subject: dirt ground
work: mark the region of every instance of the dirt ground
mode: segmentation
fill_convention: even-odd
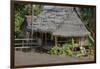
[[[19,66],[23,65],[21,66],[26,65],[34,65],[47,64],[51,64],[62,63],[66,63],[79,62],[83,62],[94,61],[94,58],[93,57],[89,58],[91,57],[79,57],[81,58],[77,57],[63,56],[51,55],[49,54],[36,52],[33,50],[34,51],[25,52],[19,51],[15,51],[15,66]]]

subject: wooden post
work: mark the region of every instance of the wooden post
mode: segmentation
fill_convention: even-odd
[[[29,32],[26,32],[26,38],[29,39]],[[28,45],[29,45],[29,40],[26,40]]]
[[[51,33],[51,40],[53,40],[53,35]]]
[[[22,40],[22,46],[21,51],[23,51],[24,44],[24,40]]]
[[[55,46],[57,46],[57,37],[55,35]]]
[[[84,47],[83,48],[83,44],[82,41],[83,43],[83,38],[80,38],[80,48],[82,55],[86,55],[86,51]]]
[[[45,45],[47,45],[47,34],[45,32]]]
[[[37,32],[35,32],[35,36],[37,40]]]
[[[72,37],[72,43],[73,49],[75,47],[74,44],[74,39]]]
[[[41,41],[43,41],[43,36],[41,31]]]

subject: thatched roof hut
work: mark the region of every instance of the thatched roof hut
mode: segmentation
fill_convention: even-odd
[[[72,37],[78,37],[87,36],[89,33],[85,26],[84,25],[81,20],[78,16],[74,10],[74,8],[72,7],[66,7],[52,6],[44,6],[41,13],[37,16],[32,16],[32,24],[28,26],[28,28],[34,31],[49,32],[53,35],[57,36]],[[27,21],[29,21],[28,19]]]

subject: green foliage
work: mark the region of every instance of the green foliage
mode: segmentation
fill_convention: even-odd
[[[91,8],[80,8],[80,11],[82,19],[87,23],[87,26],[89,24],[92,18],[93,13],[92,15],[93,11],[93,9]]]
[[[22,14],[27,15],[32,15],[32,6],[30,4],[26,4],[28,5],[25,5],[23,9],[24,13]]]
[[[31,4],[17,3],[15,5],[15,37],[18,38],[20,37],[20,32],[22,36],[22,34],[21,31],[22,33],[21,25],[24,25],[21,23],[23,23],[25,15],[32,15],[32,5]],[[34,9],[34,15],[38,15],[39,14],[41,10],[41,6],[40,5],[36,5]]]
[[[62,49],[63,53],[61,54],[66,55],[72,56],[73,55],[72,48],[73,50],[73,45],[71,44],[66,44],[68,43],[64,44]]]
[[[19,38],[20,36],[21,31],[22,33],[21,26],[24,20],[25,15],[31,15],[33,13],[31,12],[32,10],[31,4],[27,4],[17,3],[15,5],[15,38]],[[22,34],[21,33],[21,35],[22,35]]]
[[[20,32],[20,26],[23,20],[23,18],[22,18],[20,13],[18,11],[15,15],[15,32]]]
[[[37,16],[41,13],[42,7],[41,5],[35,5],[34,11],[34,15]]]
[[[80,8],[80,13],[82,20],[83,20],[86,27],[91,34],[91,37],[89,34],[90,38],[93,38],[90,40],[94,41],[95,29],[95,17],[94,8],[92,7],[82,7],[84,8]]]
[[[21,32],[20,27],[21,23],[22,25],[23,18],[22,18],[20,13],[18,12],[16,12],[15,17],[15,37],[17,38],[20,32]]]
[[[54,46],[49,52],[50,54],[55,55],[60,55],[62,52],[61,48],[57,46]]]
[[[68,56],[72,56],[73,54],[72,50],[73,46],[70,44],[66,44],[68,43],[64,44],[62,47],[54,46],[50,51],[49,50],[50,54],[55,55],[61,55]]]
[[[19,3],[15,4],[15,14],[18,13],[22,14],[19,16],[24,17],[26,15],[31,15],[32,13],[32,8],[31,4],[28,4]]]
[[[94,50],[94,48],[95,44],[88,38],[89,43],[88,46],[90,50]]]
[[[29,14],[30,13],[31,15],[30,11],[31,13],[31,10],[29,10],[29,5],[24,4],[20,4],[19,3],[15,4],[15,37],[18,38],[21,31],[22,32],[21,28],[20,30],[21,24],[22,24],[24,19],[24,15]]]

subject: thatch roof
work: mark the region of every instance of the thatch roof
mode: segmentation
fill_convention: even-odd
[[[76,37],[80,36],[79,37],[88,35],[89,33],[85,27],[81,20],[77,15],[73,8],[74,7],[65,7],[53,6],[49,7],[51,6],[44,6],[43,11],[37,16],[32,16],[32,22],[33,24],[27,28],[33,29],[31,30],[35,31],[48,32],[49,32],[53,34],[53,35],[57,35],[61,36],[70,37],[74,36]]]

